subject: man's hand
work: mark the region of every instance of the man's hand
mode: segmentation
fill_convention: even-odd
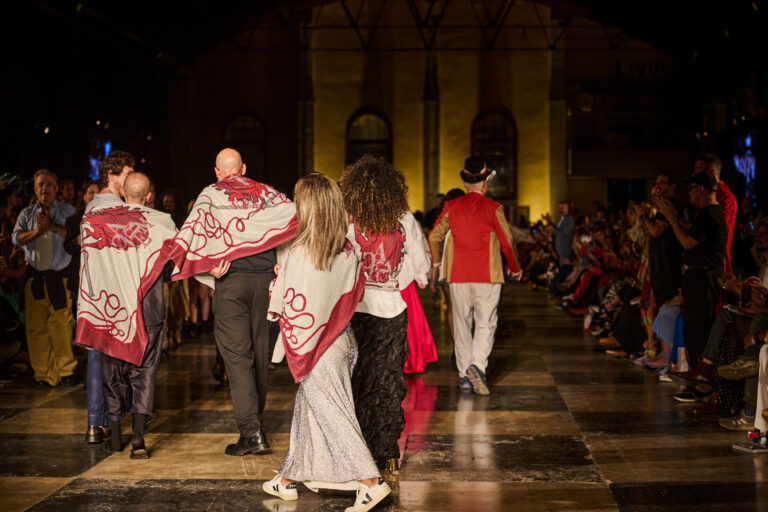
[[[514,272],[508,271],[508,275],[513,279],[519,282],[522,278],[523,272],[524,271],[520,270],[518,272]]]
[[[671,222],[677,218],[677,213],[674,207],[668,199],[661,197],[655,199],[655,203],[660,212]]]
[[[209,271],[212,276],[218,279],[225,275],[228,271],[230,267],[230,261],[224,260],[219,263],[219,265]]]
[[[53,228],[53,223],[48,215],[44,211],[40,211],[37,215],[36,219],[37,225],[37,229],[41,234]]]

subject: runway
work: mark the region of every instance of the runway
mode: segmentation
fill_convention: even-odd
[[[594,339],[581,331],[580,319],[568,316],[541,292],[534,292],[521,285],[506,285],[500,307],[499,324],[489,375],[492,395],[483,397],[460,391],[451,360],[452,345],[443,312],[432,309],[429,290],[420,293],[438,345],[439,361],[428,365],[425,374],[409,377],[401,475],[392,495],[376,511],[748,511],[768,509],[768,457],[735,453],[730,444],[744,440],[745,435],[720,429],[716,416],[694,417],[671,399],[678,386],[656,382],[654,373],[597,351]],[[287,451],[295,388],[286,366],[271,372],[264,428],[274,452],[264,456],[229,457],[223,454],[225,445],[238,439],[228,389],[216,389],[210,371],[216,352],[210,336],[184,342],[159,368],[156,396],[157,417],[145,437],[152,454],[150,460],[130,461],[129,450],[111,455],[83,443],[86,419],[84,385],[38,391],[30,379],[0,387],[0,509],[5,510],[66,511],[77,510],[248,510],[311,511],[342,510],[353,503],[352,495],[314,493],[300,486],[298,502],[282,502],[262,493],[261,482],[273,476]],[[130,417],[123,422],[124,432],[130,432]]]

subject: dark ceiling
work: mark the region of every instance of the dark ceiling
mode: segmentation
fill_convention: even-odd
[[[4,51],[19,54],[57,53],[91,45],[95,41],[119,51],[121,58],[156,59],[180,66],[191,64],[200,53],[254,27],[272,27],[283,30],[298,25],[298,20],[307,9],[326,3],[337,3],[342,0],[252,0],[248,1],[178,0],[165,1],[135,0],[128,2],[58,0],[21,0],[8,7],[14,15],[4,16],[7,27],[5,34],[13,44]],[[736,59],[741,62],[760,56],[765,46],[766,10],[768,6],[764,0],[642,0],[533,0],[538,4],[552,7],[564,20],[576,14],[622,30],[680,58],[724,62]],[[441,4],[447,0],[388,0],[405,2],[417,10],[425,11],[430,4]],[[509,0],[451,0],[468,1],[493,11],[503,6]],[[352,11],[362,0],[346,0]],[[386,0],[366,0],[375,3]]]

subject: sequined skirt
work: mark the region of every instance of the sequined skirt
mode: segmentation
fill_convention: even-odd
[[[300,382],[296,398],[291,430],[289,451],[281,470],[283,477],[291,480],[302,481],[344,482],[352,480],[361,480],[378,477],[379,473],[361,432],[355,413],[350,376],[357,358],[357,346],[352,330],[348,327],[325,352],[308,375]]]

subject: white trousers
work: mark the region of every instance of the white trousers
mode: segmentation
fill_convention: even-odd
[[[768,345],[763,345],[760,351],[759,358],[759,377],[757,397],[755,421],[754,426],[762,432],[768,431],[768,423],[763,418],[762,411],[768,407]]]
[[[453,306],[454,336],[455,353],[459,376],[464,377],[469,366],[473,364],[480,370],[485,373],[488,362],[488,358],[493,347],[495,331],[497,326],[497,310],[502,283],[450,283],[449,287]],[[472,331],[472,323],[474,319],[474,335]]]

